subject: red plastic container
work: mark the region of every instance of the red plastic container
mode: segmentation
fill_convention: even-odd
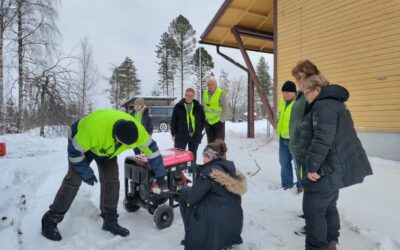
[[[4,143],[0,143],[0,156],[5,156],[6,154],[6,144]]]

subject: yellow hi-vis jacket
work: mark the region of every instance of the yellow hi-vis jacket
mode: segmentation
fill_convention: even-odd
[[[279,136],[285,139],[290,139],[289,132],[289,127],[291,112],[294,103],[294,99],[287,105],[286,106],[286,102],[283,98],[280,100],[279,109],[279,118],[276,130]]]
[[[220,121],[222,113],[222,107],[219,102],[221,94],[224,93],[222,89],[217,88],[211,97],[210,99],[209,94],[209,93],[207,89],[204,91],[203,96],[203,104],[205,115],[206,120],[208,124],[212,125],[215,124]]]

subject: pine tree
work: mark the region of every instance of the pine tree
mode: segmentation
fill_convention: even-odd
[[[120,82],[118,78],[118,67],[114,67],[112,75],[109,81],[110,87],[109,91],[108,89],[109,95],[109,99],[111,104],[112,104],[114,109],[118,109],[119,108],[122,101],[120,99],[120,95],[119,95],[121,87],[120,86]]]
[[[157,48],[156,52],[158,60],[159,68],[158,72],[159,80],[158,84],[160,87],[162,95],[170,95],[174,96],[174,76],[176,72],[176,62],[178,54],[177,45],[175,41],[169,33],[164,32],[161,37],[159,44],[156,46]]]
[[[121,95],[125,100],[135,95],[140,95],[140,84],[141,80],[138,79],[137,75],[137,71],[132,60],[128,57],[126,57],[124,61],[119,68],[119,74],[122,85],[122,90]]]
[[[196,89],[196,93],[198,93],[198,97],[202,98],[202,94],[201,94],[204,89],[203,83],[207,77],[209,77],[212,73],[212,69],[214,68],[214,64],[212,56],[202,47],[201,47],[197,49],[196,50],[191,63],[193,67],[193,71],[195,74],[197,79],[196,79],[195,83]]]
[[[195,35],[195,31],[189,21],[184,16],[180,15],[172,21],[169,28],[169,32],[176,42],[178,50],[178,77],[180,80],[181,96],[183,99],[184,86],[184,82],[187,78],[190,73],[190,62],[192,58],[191,55],[195,47],[196,43]]]
[[[272,80],[269,74],[269,67],[264,57],[262,56],[259,61],[257,65],[257,74],[263,91],[263,95],[266,95],[271,105],[273,102],[273,97],[272,93],[273,89],[273,85]],[[255,97],[257,114],[262,115],[262,117],[265,117],[266,113],[265,114],[265,109],[263,108],[261,102],[262,104],[261,99],[257,91]]]
[[[272,94],[273,85],[271,77],[269,74],[269,67],[264,57],[262,56],[259,61],[257,65],[257,74],[262,88],[265,95],[267,95],[268,99],[271,101],[272,101],[270,98]]]
[[[128,57],[126,57],[123,63],[119,67],[115,67],[113,71],[112,75],[109,81],[110,86],[109,93],[109,97],[111,103],[115,109],[120,109],[123,102],[135,95],[140,95],[140,84],[141,80],[138,79],[136,69],[132,60]]]

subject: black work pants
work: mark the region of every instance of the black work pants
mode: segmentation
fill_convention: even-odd
[[[110,159],[97,159],[95,160],[97,164],[99,172],[99,178],[101,191],[100,198],[100,208],[103,218],[108,215],[115,217],[117,214],[117,208],[119,197],[119,190],[120,186],[118,165],[117,161],[117,157]],[[58,216],[62,219],[70,207],[82,182],[82,180],[78,173],[70,165],[68,171],[57,193],[52,205],[50,205],[50,213]]]
[[[305,191],[303,197],[303,211],[305,216],[306,228],[306,239],[305,250],[325,250],[327,247],[330,241],[338,241],[340,225],[340,220],[337,208],[337,202],[339,194],[339,189],[331,192],[313,192]]]
[[[186,150],[187,145],[188,146],[188,150],[192,152],[194,157],[196,163],[197,156],[197,152],[199,144],[198,142],[195,142],[191,140],[185,142],[183,141],[177,140],[177,138],[176,138],[174,143],[174,147],[179,149]]]
[[[205,128],[207,136],[207,139],[208,143],[212,143],[219,139],[225,140],[225,123],[221,122],[218,122],[212,125],[211,125],[206,122],[205,124]]]

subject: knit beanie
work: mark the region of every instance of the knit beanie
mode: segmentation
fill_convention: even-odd
[[[138,129],[134,122],[125,120],[119,120],[115,123],[114,128],[115,136],[121,143],[129,145],[132,144],[137,141],[138,137]]]
[[[296,88],[295,82],[294,84],[293,82],[289,80],[285,82],[282,87],[282,92],[295,92],[297,91]]]

